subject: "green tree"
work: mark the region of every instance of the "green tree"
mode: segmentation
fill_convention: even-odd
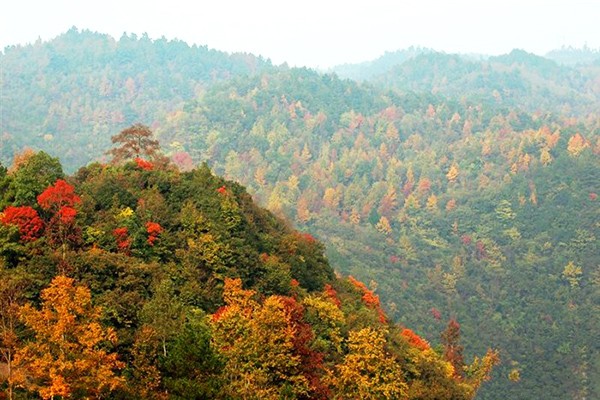
[[[10,198],[9,190],[11,179],[7,172],[7,168],[0,163],[0,210],[4,209],[9,203],[9,196]]]
[[[144,306],[141,312],[141,320],[154,329],[162,345],[163,356],[167,357],[167,341],[176,335],[181,328],[185,317],[185,313],[184,306],[175,294],[173,283],[169,278],[161,280],[156,288],[153,296]]]
[[[187,314],[186,319],[178,333],[172,340],[169,356],[164,359],[160,366],[163,373],[163,385],[172,398],[187,399],[196,399],[215,398],[220,389],[220,374],[223,362],[211,344],[212,333],[205,314],[199,310],[193,310]]]
[[[17,167],[12,173],[12,180],[10,183],[10,191],[13,197],[11,200],[15,205],[23,205],[34,206],[38,195],[47,187],[65,176],[58,158],[50,157],[46,152],[41,151],[31,156],[22,164]]]

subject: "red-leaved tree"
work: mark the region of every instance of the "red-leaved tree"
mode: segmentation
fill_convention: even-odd
[[[139,158],[135,158],[136,165],[141,169],[146,171],[150,171],[153,170],[154,166],[151,162],[148,161],[138,157]]]
[[[60,246],[63,260],[65,259],[67,246],[68,242],[75,242],[80,238],[80,233],[75,224],[75,220],[77,213],[75,205],[80,203],[81,199],[75,192],[74,187],[62,179],[58,179],[55,183],[44,190],[37,198],[39,206],[52,215],[47,227],[47,234],[51,243],[56,244]]]
[[[30,242],[36,240],[42,235],[44,228],[44,224],[42,220],[39,216],[36,210],[28,206],[17,207],[9,206],[0,215],[0,223],[7,225],[13,225],[18,227],[21,240],[25,242]]]
[[[130,254],[130,249],[132,241],[129,236],[128,227],[120,227],[113,230],[113,236],[115,237],[118,249],[128,255]]]
[[[163,230],[163,229],[160,224],[159,224],[155,222],[147,222],[146,225],[147,235],[148,233],[147,243],[151,246],[153,246],[159,235]]]
[[[414,347],[423,351],[428,350],[430,347],[429,343],[424,339],[415,333],[410,329],[406,328],[402,330],[401,335],[407,339],[408,343]]]
[[[460,324],[455,319],[451,319],[445,331],[441,334],[441,338],[444,349],[444,355],[447,361],[448,361],[453,365],[456,377],[464,377],[464,369],[463,346],[460,345]]]
[[[39,204],[42,209],[56,213],[63,207],[72,207],[81,202],[81,198],[76,193],[75,195],[74,187],[72,186],[62,179],[58,179],[54,185],[50,186],[39,195],[37,199]]]
[[[347,280],[362,293],[362,300],[364,304],[368,307],[377,311],[380,323],[384,323],[388,320],[381,306],[379,296],[375,294],[372,290],[368,289],[364,283],[359,281],[350,275]]]

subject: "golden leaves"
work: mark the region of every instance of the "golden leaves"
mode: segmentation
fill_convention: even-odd
[[[114,371],[123,368],[124,364],[117,360],[116,353],[107,353],[103,348],[104,343],[116,343],[116,334],[112,328],[105,329],[99,324],[100,309],[92,306],[90,290],[82,286],[76,286],[73,279],[63,276],[57,276],[41,294],[42,306],[39,310],[28,304],[20,308],[20,316],[24,323],[33,331],[35,339],[18,350],[14,362],[25,370],[27,378],[20,383],[31,390],[37,391],[42,398],[47,399],[56,396],[68,397],[75,391],[85,393],[89,396],[98,396],[101,392],[113,390],[124,381]]]

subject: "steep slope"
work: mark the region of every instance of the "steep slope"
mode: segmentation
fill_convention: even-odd
[[[435,315],[456,316],[475,339],[485,337],[499,346],[506,362],[495,382],[480,393],[481,398],[499,398],[509,391],[514,398],[530,398],[550,393],[557,398],[598,391],[585,376],[597,376],[595,336],[590,334],[599,321],[591,312],[597,297],[596,262],[598,228],[596,195],[599,190],[598,137],[600,122],[595,114],[572,117],[532,114],[467,101],[456,103],[440,97],[390,94],[362,109],[350,103],[360,98],[341,97],[334,103],[312,102],[297,85],[328,91],[319,74],[293,70],[291,75],[303,73],[301,81],[280,73],[266,75],[247,86],[215,87],[188,107],[170,131],[180,133],[174,139],[195,157],[209,161],[216,170],[244,183],[269,209],[293,217],[298,225],[324,239],[334,265],[340,270],[374,282],[394,317],[435,337],[440,325]],[[559,375],[567,369],[579,376],[577,385]],[[580,338],[569,333],[572,324],[579,326]],[[570,285],[571,271],[577,271],[577,284]],[[519,372],[519,384],[508,378]],[[564,356],[565,348],[580,349]],[[357,90],[348,81],[346,92]],[[571,251],[576,241],[579,251]]]
[[[21,189],[20,174],[36,166],[57,167],[44,153],[31,154],[3,177],[13,189],[2,193],[5,206],[0,214],[0,337],[2,370],[0,387],[23,396],[36,393],[43,398],[74,398],[107,397],[121,399],[263,398],[324,399],[358,395],[362,398],[407,399],[437,398],[471,399],[498,359],[493,351],[465,365],[458,326],[454,321],[437,350],[410,329],[389,323],[376,294],[354,278],[336,278],[323,254],[323,246],[310,235],[292,230],[280,219],[255,205],[242,186],[215,176],[205,165],[184,174],[160,160],[134,159],[121,166],[94,164],[82,168],[67,182],[60,178],[34,193],[34,201],[16,203],[13,195]]]
[[[482,353],[490,342],[497,344],[504,362],[493,383],[480,391],[480,398],[556,398],[597,397],[600,390],[597,338],[593,333],[598,325],[597,301],[598,175],[600,121],[597,116],[600,71],[595,64],[569,69],[517,50],[509,55],[481,62],[443,54],[419,55],[371,84],[358,84],[304,69],[275,68],[248,78],[236,77],[199,90],[195,100],[180,105],[176,113],[145,114],[167,151],[180,166],[191,169],[194,161],[207,161],[216,172],[244,184],[255,198],[277,214],[289,216],[301,228],[324,240],[333,267],[363,280],[380,295],[391,317],[414,328],[434,343],[447,317],[457,317],[474,352]],[[90,197],[109,195],[134,210],[136,203],[125,186],[116,192],[97,188]],[[89,118],[91,109],[79,107],[76,96],[63,97],[63,105],[79,118]],[[109,134],[81,129],[79,137],[85,146],[87,136],[108,143]],[[21,199],[31,198],[32,189],[18,192]],[[21,174],[20,182],[26,183],[37,174]],[[88,155],[100,157],[100,145]],[[27,125],[16,112],[13,121]],[[37,143],[24,135],[21,143]],[[86,83],[85,73],[76,78]]]

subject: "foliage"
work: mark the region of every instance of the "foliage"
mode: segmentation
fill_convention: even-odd
[[[392,399],[407,398],[407,384],[400,379],[402,372],[399,366],[385,350],[385,333],[368,328],[357,331],[351,331],[348,340],[348,353],[341,364],[336,366],[336,370],[330,373],[331,383],[340,398],[381,399]]]
[[[118,328],[123,356],[137,343],[140,365],[153,366],[151,393],[165,395],[168,378],[159,361],[165,352],[156,332],[145,342],[139,333],[143,324],[137,312],[155,295],[158,283],[170,278],[174,287],[169,298],[186,306],[214,313],[223,303],[224,278],[241,278],[244,287],[261,295],[290,297],[302,304],[315,336],[311,349],[322,352],[327,369],[344,359],[348,332],[382,327],[377,310],[362,300],[363,292],[349,283],[336,280],[318,237],[327,245],[327,257],[338,272],[364,281],[389,320],[401,323],[402,329],[389,331],[387,352],[396,354],[413,398],[471,398],[477,385],[459,367],[461,346],[463,363],[484,352],[491,342],[498,348],[504,361],[478,395],[481,399],[598,397],[597,307],[598,293],[597,261],[599,169],[598,64],[562,66],[520,50],[483,60],[414,49],[372,64],[373,70],[360,72],[372,80],[360,84],[301,68],[275,67],[249,55],[227,55],[200,47],[124,35],[118,42],[102,35],[73,30],[51,42],[9,49],[1,55],[4,108],[2,162],[18,154],[10,170],[0,168],[0,208],[36,205],[36,197],[64,175],[51,157],[30,151],[18,155],[28,145],[62,155],[68,171],[91,159],[101,159],[111,134],[140,121],[145,121],[184,173],[143,157],[120,165],[90,164],[68,180],[81,198],[73,226],[81,229],[81,240],[68,241],[60,268],[94,286],[93,293],[107,307],[106,320]],[[20,242],[17,227],[1,225],[0,258],[8,268],[21,268],[38,275],[28,292],[32,300],[57,271],[55,248],[46,233],[34,242]],[[439,343],[448,318],[460,321],[461,344]],[[285,215],[312,238],[292,231],[285,223],[253,204],[250,195],[279,215]],[[430,345],[430,350],[418,350],[400,333],[406,328]],[[201,162],[249,188],[214,176],[206,165],[193,170],[192,162]],[[168,358],[182,332],[164,338]],[[158,223],[163,231],[150,236],[147,223]],[[53,216],[38,208],[46,227]],[[17,82],[34,82],[27,89]]]
[[[445,331],[441,334],[442,344],[444,347],[444,357],[453,365],[455,376],[462,377],[464,373],[464,369],[463,346],[459,345],[460,335],[460,324],[455,320],[451,318]]]
[[[110,136],[140,121],[146,121],[154,128],[159,120],[176,119],[182,103],[195,97],[202,88],[213,83],[272,68],[270,61],[248,54],[229,54],[203,46],[189,45],[179,40],[151,39],[146,35],[125,34],[116,39],[106,35],[73,27],[53,40],[6,48],[0,55],[2,70],[1,88],[3,111],[0,130],[3,136],[0,148],[0,159],[5,165],[26,146],[60,155],[67,170],[71,172],[78,166],[86,164],[111,147]],[[94,137],[88,142],[88,131]]]
[[[111,137],[112,144],[119,144],[119,146],[112,149],[107,153],[113,156],[112,162],[117,164],[133,158],[137,164],[141,169],[148,170],[152,170],[152,164],[139,157],[144,156],[152,159],[158,156],[160,147],[158,141],[152,138],[153,134],[149,127],[141,124],[136,124],[123,130],[118,134]]]
[[[63,177],[63,170],[58,158],[54,158],[42,151],[30,155],[23,161],[17,162],[11,173],[11,178],[8,190],[9,199],[8,200],[16,205],[31,206],[35,205],[37,197],[45,188]]]
[[[100,310],[92,306],[90,292],[87,288],[74,285],[74,280],[63,276],[56,276],[48,288],[41,292],[42,305],[40,310],[28,304],[21,308],[20,316],[24,323],[32,330],[35,339],[20,348],[15,356],[15,364],[24,370],[21,384],[31,390],[38,392],[44,400],[60,396],[64,398],[75,397],[99,397],[104,393],[110,392],[122,384],[122,379],[114,373],[124,366],[115,353],[108,353],[103,347],[106,342],[115,344],[117,339],[113,329],[103,327],[100,323]]]
[[[67,247],[69,243],[75,243],[79,241],[80,237],[80,231],[75,225],[75,220],[77,213],[75,206],[81,203],[81,198],[74,192],[74,187],[62,179],[58,179],[55,183],[44,190],[37,198],[39,206],[44,210],[51,213],[51,217],[47,225],[47,236],[50,243],[60,246],[61,250],[62,260],[65,261]]]
[[[13,206],[9,206],[4,209],[0,215],[0,223],[7,225],[13,225],[18,227],[19,232],[22,241],[26,242],[35,240],[40,237],[43,232],[44,224],[42,220],[39,216],[36,210],[28,206],[15,207]]]
[[[183,173],[162,164],[148,171],[127,162],[119,166],[89,165],[67,181],[59,179],[38,195],[39,219],[47,226],[57,223],[84,232],[83,240],[67,241],[58,253],[52,245],[56,233],[46,228],[33,243],[19,240],[18,226],[2,224],[2,252],[6,266],[1,270],[0,301],[2,307],[0,340],[3,362],[10,366],[10,375],[1,384],[19,397],[36,394],[42,398],[153,398],[157,399],[222,398],[285,398],[308,399],[345,398],[358,394],[366,398],[407,398],[421,373],[431,380],[418,384],[420,394],[437,380],[445,382],[440,391],[456,397],[461,393],[474,394],[489,370],[485,357],[469,371],[474,380],[460,382],[447,372],[450,364],[427,345],[427,356],[411,352],[426,350],[413,339],[394,340],[392,333],[400,329],[388,321],[377,294],[355,278],[337,279],[324,256],[322,244],[311,234],[294,231],[285,222],[255,205],[242,186],[215,176],[206,166]],[[109,188],[113,197],[95,195]],[[2,215],[12,215],[14,206],[8,206]]]
[[[37,198],[38,203],[42,209],[56,213],[61,209],[65,207],[72,207],[81,202],[81,198],[74,193],[74,188],[65,181],[59,178],[55,183],[44,190]]]
[[[429,316],[432,308],[459,319],[465,347],[485,351],[481,343],[497,343],[505,361],[496,378],[479,393],[484,399],[518,395],[564,397],[593,390],[583,377],[600,373],[587,357],[596,355],[592,332],[599,319],[592,313],[595,289],[586,272],[596,269],[594,238],[598,238],[597,207],[592,194],[599,191],[597,91],[588,91],[597,72],[565,70],[518,52],[507,58],[490,60],[492,67],[486,73],[481,64],[443,55],[416,57],[402,65],[415,79],[395,92],[378,91],[371,86],[346,84],[347,95],[330,104],[305,94],[310,86],[326,98],[339,90],[334,77],[328,86],[321,85],[326,76],[304,71],[281,71],[213,87],[184,109],[181,119],[171,128],[186,151],[247,186],[252,194],[275,212],[289,216],[302,229],[326,241],[328,257],[339,272],[379,283],[377,293],[390,318],[418,331],[431,343],[439,342],[440,320]],[[527,82],[534,73],[542,83],[556,82],[576,92],[551,96]],[[526,366],[517,385],[507,379],[512,361]],[[566,291],[573,268],[564,269],[570,261],[581,269],[578,286]],[[563,370],[576,371],[580,384],[564,379]],[[565,326],[566,320],[579,326],[576,340]],[[473,79],[457,90],[452,79]],[[569,74],[583,79],[571,89]],[[423,71],[438,70],[433,83]],[[572,105],[569,113],[559,107],[564,101]],[[529,340],[545,351],[540,357]],[[564,350],[580,348],[564,358]],[[520,333],[524,330],[533,334],[525,339]]]

